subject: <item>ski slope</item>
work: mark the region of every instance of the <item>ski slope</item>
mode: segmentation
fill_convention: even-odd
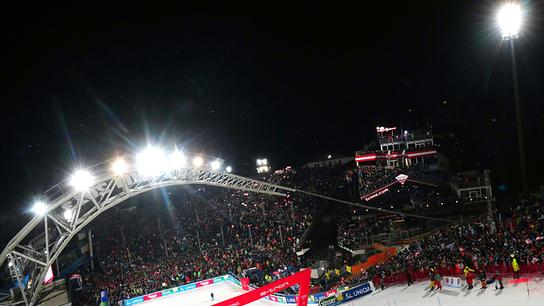
[[[399,285],[388,287],[383,291],[378,289],[368,296],[346,303],[347,306],[356,306],[360,305],[369,306],[466,306],[472,305],[479,306],[544,306],[544,278],[531,278],[528,283],[510,284],[509,279],[505,279],[505,289],[501,290],[496,290],[493,284],[487,286],[487,289],[482,290],[479,283],[471,290],[447,287],[443,287],[442,291],[432,291],[426,290],[429,282],[419,282],[409,287],[405,285]],[[527,286],[528,284],[529,294],[527,292]]]
[[[198,289],[170,295],[156,299],[147,301],[137,305],[148,306],[192,306],[213,305],[213,304],[245,293],[240,287],[228,281],[216,283]],[[265,306],[282,305],[264,299],[248,304],[252,306]],[[210,294],[213,292],[215,299],[212,303]]]

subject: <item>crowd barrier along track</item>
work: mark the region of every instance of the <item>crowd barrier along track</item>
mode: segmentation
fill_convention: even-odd
[[[119,302],[119,306],[127,306],[139,304],[149,301],[189,291],[195,290],[202,287],[223,282],[230,282],[239,287],[243,286],[240,281],[236,276],[230,274],[225,275],[212,278],[162,290],[131,298]],[[363,296],[374,291],[374,285],[370,281],[349,287],[343,287],[341,290],[333,289],[323,292],[308,295],[308,304],[318,305],[319,301],[326,299],[331,300],[336,297],[334,305],[338,305]],[[276,293],[264,298],[274,303],[281,304],[289,304],[296,305],[297,301],[296,295],[288,295]],[[250,290],[256,289],[257,287],[250,285]]]

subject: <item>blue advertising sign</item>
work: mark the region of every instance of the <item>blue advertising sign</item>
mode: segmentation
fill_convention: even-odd
[[[372,289],[369,283],[366,283],[355,287],[342,293],[343,297],[343,302],[346,302],[351,300],[356,299],[371,293]]]
[[[190,284],[184,285],[179,287],[180,289],[179,288],[180,293],[182,291],[186,291],[194,289],[196,289],[196,283],[192,283]]]
[[[294,295],[287,295],[286,297],[285,295],[286,301],[287,303],[296,304],[296,299]]]
[[[136,304],[145,302],[143,296],[139,296],[141,297],[137,297],[129,299],[124,301],[124,305],[127,306]]]

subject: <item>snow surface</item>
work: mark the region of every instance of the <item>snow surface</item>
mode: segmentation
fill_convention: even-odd
[[[495,290],[494,284],[487,285],[487,289],[481,289],[480,284],[476,285],[474,289],[443,287],[442,291],[429,291],[427,287],[430,282],[419,282],[409,287],[404,284],[390,287],[386,287],[384,291],[378,289],[370,295],[344,304],[347,306],[356,306],[360,305],[371,306],[463,306],[467,305],[484,306],[544,306],[544,278],[531,278],[528,283],[510,284],[510,279],[504,279],[505,290]],[[529,296],[527,292],[527,284],[529,289]]]
[[[223,281],[225,282],[216,283],[192,290],[170,295],[156,299],[147,301],[137,305],[148,306],[178,306],[183,305],[192,306],[211,305],[245,293],[239,286],[228,281]],[[252,306],[279,306],[280,304],[269,301],[264,299],[248,304]],[[212,303],[210,294],[213,292],[215,299]]]
[[[472,289],[443,287],[442,291],[428,291],[428,282],[419,282],[409,287],[405,285],[399,285],[388,287],[383,291],[378,289],[368,296],[343,304],[347,306],[454,306],[544,306],[544,278],[533,278],[528,282],[529,294],[528,296],[526,283],[510,284],[508,279],[504,280],[505,290],[495,290],[494,284],[490,284],[486,290],[480,289],[479,283]],[[144,302],[141,306],[177,306],[182,305],[193,306],[210,305],[244,293],[240,287],[230,282],[225,281],[200,288]],[[286,305],[262,299],[248,305],[255,306],[277,306]],[[214,292],[215,302],[210,301],[210,292]]]

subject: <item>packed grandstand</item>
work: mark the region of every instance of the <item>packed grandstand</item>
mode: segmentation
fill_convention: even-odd
[[[460,197],[451,183],[460,184],[462,174],[452,175],[436,166],[436,153],[428,159],[406,162],[409,145],[405,138],[406,147],[398,157],[390,150],[384,153],[383,163],[378,157],[364,162],[357,158],[337,160],[330,157],[319,164],[297,168],[287,167],[259,175],[256,179],[310,193],[293,192],[282,197],[214,186],[195,185],[165,188],[134,198],[102,215],[85,229],[56,263],[55,278],[81,277],[82,283],[71,291],[72,305],[96,305],[104,301],[104,293],[112,305],[129,305],[132,298],[225,275],[238,279],[249,278],[251,286],[260,287],[306,268],[312,269],[312,276],[310,301],[315,303],[347,288],[370,282],[380,291],[391,285],[431,279],[436,290],[441,290],[443,277],[458,277],[471,288],[480,278],[483,288],[490,280],[498,282],[504,278],[543,274],[544,270],[544,207],[542,197],[535,194],[495,202],[493,209],[495,224],[488,223],[486,206],[493,199],[482,196],[481,201]],[[337,204],[314,194],[365,205],[347,205],[333,206],[333,217],[329,206]],[[332,227],[335,239],[322,249],[318,242]],[[296,286],[282,291],[286,295],[297,294]],[[482,195],[474,190],[469,191],[475,199]],[[321,225],[327,223],[332,218],[333,227]],[[483,182],[471,186],[477,189]]]

